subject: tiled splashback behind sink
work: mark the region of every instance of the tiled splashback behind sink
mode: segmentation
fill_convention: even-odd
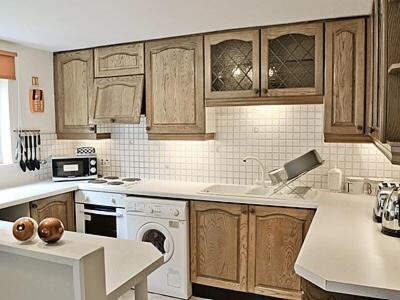
[[[112,132],[112,139],[103,141],[57,141],[55,134],[44,135],[43,156],[71,154],[77,146],[96,146],[99,158],[110,158],[112,165],[99,171],[106,175],[134,176],[149,179],[157,179],[208,182],[246,184],[250,184],[258,178],[258,166],[250,162],[244,165],[240,159],[246,155],[258,156],[264,161],[268,169],[280,167],[287,161],[315,148],[326,161],[325,165],[315,170],[307,176],[306,182],[317,187],[327,187],[327,169],[337,166],[343,170],[345,176],[368,176],[400,178],[400,167],[391,165],[387,159],[371,144],[324,144],[323,139],[323,105],[294,105],[292,106],[263,106],[216,108],[216,121],[217,129],[216,140],[201,142],[148,141],[145,126],[145,118],[142,116],[140,125],[122,125],[102,126],[100,130]],[[47,166],[37,172],[37,179],[50,178],[50,167]]]

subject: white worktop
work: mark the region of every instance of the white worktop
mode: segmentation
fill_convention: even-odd
[[[0,250],[38,259],[68,264],[78,261],[100,248],[104,248],[104,257],[106,280],[106,292],[109,299],[115,299],[114,295],[120,295],[145,277],[163,264],[163,256],[157,249],[150,244],[138,241],[117,239],[65,231],[62,240],[55,244],[51,244],[47,245],[37,238],[33,241],[29,243],[22,243],[15,240],[12,235],[12,223],[0,221]],[[120,291],[121,287],[126,290]]]
[[[110,186],[89,184],[84,182],[66,183],[54,183],[46,182],[0,191],[0,208],[14,205],[45,197],[50,193],[55,194],[80,189],[98,191],[121,193],[132,195],[191,200],[198,200],[261,205],[294,207],[318,209],[295,265],[296,273],[320,287],[329,291],[383,298],[400,299],[400,275],[397,274],[400,266],[396,259],[400,249],[400,239],[388,237],[380,233],[379,225],[372,222],[372,208],[374,204],[374,198],[364,195],[352,195],[341,193],[333,193],[317,190],[309,194],[304,201],[298,198],[279,199],[267,198],[257,198],[211,195],[198,193],[211,184],[159,181],[144,181],[138,184],[127,187]]]
[[[381,226],[372,221],[372,214],[374,203],[374,197],[343,194],[337,195],[329,193],[325,193],[320,195],[318,208],[295,265],[295,271],[302,277],[328,291],[387,299],[400,299],[400,262],[398,258],[400,253],[400,239],[387,236],[380,232]]]

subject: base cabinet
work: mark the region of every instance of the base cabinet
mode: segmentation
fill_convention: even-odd
[[[302,300],[372,300],[373,298],[358,296],[345,294],[335,293],[330,292],[323,290],[320,288],[311,283],[304,280],[303,281],[302,285],[303,293]]]
[[[294,271],[294,264],[314,214],[312,210],[305,209],[272,207],[193,201],[191,205],[191,277],[193,283],[233,290],[286,299],[302,299],[302,280]]]
[[[44,219],[50,217],[54,217],[60,219],[64,225],[65,230],[71,231],[75,231],[75,217],[74,198],[74,194],[75,193],[71,192],[42,199],[34,201],[30,203],[30,211],[31,217],[39,223]]]
[[[233,205],[229,204],[193,201],[191,204],[191,276],[192,282],[200,284],[212,286],[239,291],[247,291],[247,246],[248,232],[247,228],[248,220],[248,209],[247,205]]]
[[[301,209],[259,206],[250,206],[249,211],[249,240],[248,255],[249,259],[248,270],[248,291],[257,294],[286,299],[301,299],[302,293],[301,278],[294,272],[294,265],[313,217],[313,211]]]

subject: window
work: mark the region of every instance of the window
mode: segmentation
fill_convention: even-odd
[[[0,79],[0,164],[7,164],[12,163],[11,142],[10,120],[9,97],[8,80],[4,79]]]

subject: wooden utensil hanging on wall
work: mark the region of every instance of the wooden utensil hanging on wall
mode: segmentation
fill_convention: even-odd
[[[30,90],[29,94],[30,102],[30,111],[33,112],[44,112],[44,94],[43,90],[39,88],[39,84],[38,77],[32,77],[32,86],[33,86]]]

